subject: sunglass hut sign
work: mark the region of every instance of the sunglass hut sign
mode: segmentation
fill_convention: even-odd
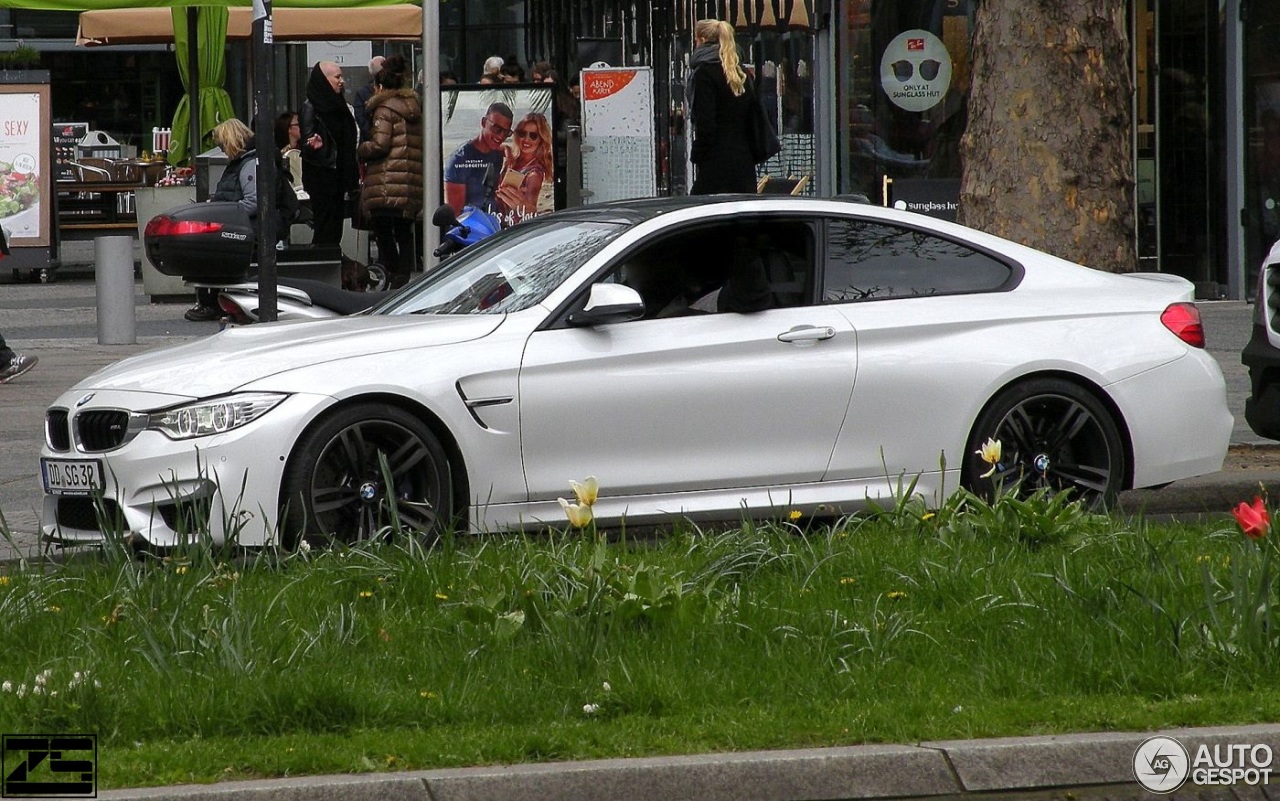
[[[941,103],[951,85],[952,61],[942,40],[928,31],[915,29],[902,32],[889,43],[881,59],[881,84],[889,99],[902,109],[913,112],[923,112]]]

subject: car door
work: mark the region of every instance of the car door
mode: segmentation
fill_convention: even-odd
[[[859,382],[835,450],[826,480],[913,477],[943,469],[959,470],[971,423],[988,397],[992,377],[1007,367],[1001,340],[1010,330],[1002,325],[1017,305],[1009,293],[1021,281],[1022,267],[1004,256],[927,228],[927,221],[913,224],[850,215],[828,219],[824,232],[821,301],[838,310],[859,333]]]
[[[851,396],[857,361],[857,341],[852,325],[835,307],[812,304],[813,244],[791,242],[793,267],[802,289],[779,280],[775,295],[791,305],[750,312],[691,313],[687,316],[647,319],[587,328],[555,327],[534,333],[527,343],[520,374],[521,433],[524,463],[531,501],[565,495],[568,479],[594,474],[612,495],[791,485],[822,479]],[[695,236],[701,242],[726,242],[733,232],[702,229]],[[811,230],[774,220],[777,232]],[[665,252],[666,263],[683,256]],[[737,220],[734,231],[750,222]]]

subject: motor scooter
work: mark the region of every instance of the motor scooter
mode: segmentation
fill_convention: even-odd
[[[283,278],[277,281],[277,318],[281,320],[320,319],[349,315],[367,310],[391,295],[393,291],[355,292],[338,289],[321,282],[303,279]],[[461,215],[456,215],[448,204],[436,208],[431,222],[442,231],[442,243],[432,251],[436,258],[443,259],[500,231],[500,223],[494,215],[474,206],[465,206]],[[218,304],[233,324],[245,324],[258,321],[258,288],[255,282],[244,282],[219,288]]]
[[[443,259],[498,232],[501,228],[501,223],[495,215],[475,206],[467,205],[463,207],[461,214],[455,215],[451,206],[445,204],[438,207],[432,214],[432,224],[442,231],[442,243],[433,250],[433,256],[439,259]]]
[[[355,314],[371,308],[397,291],[359,292],[340,288],[324,282],[310,279],[278,278],[276,284],[278,320],[309,320],[333,318]],[[258,322],[260,298],[258,284],[254,282],[244,282],[226,286],[192,283],[191,286],[219,289],[217,301],[228,322],[235,325],[243,325]]]
[[[190,287],[219,289],[218,304],[230,323],[240,325],[258,322],[260,298],[257,282],[249,276],[255,231],[251,221],[235,203],[194,203],[155,217],[144,230],[144,244],[149,260],[164,274],[181,276]],[[277,320],[309,320],[339,317],[365,311],[399,290],[363,292],[345,290],[317,280],[277,277]],[[494,215],[469,205],[457,216],[447,204],[435,210],[431,222],[442,230],[442,243],[432,254],[442,259],[497,232],[501,225]],[[371,272],[380,269],[382,265],[370,265]]]

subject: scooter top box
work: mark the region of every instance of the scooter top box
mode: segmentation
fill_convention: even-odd
[[[167,210],[151,219],[144,230],[144,252],[149,261],[160,273],[193,282],[238,282],[247,279],[256,251],[256,230],[247,213],[236,202],[206,202],[188,204]]]

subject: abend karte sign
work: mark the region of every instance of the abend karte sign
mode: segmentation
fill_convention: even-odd
[[[583,69],[581,73],[581,88],[583,104],[582,125],[583,201],[589,203],[656,196],[656,143],[652,70],[648,67],[603,67]]]
[[[49,246],[51,238],[50,173],[52,164],[50,106],[50,88],[48,83],[6,82],[0,76],[0,224],[8,235],[12,247]]]

